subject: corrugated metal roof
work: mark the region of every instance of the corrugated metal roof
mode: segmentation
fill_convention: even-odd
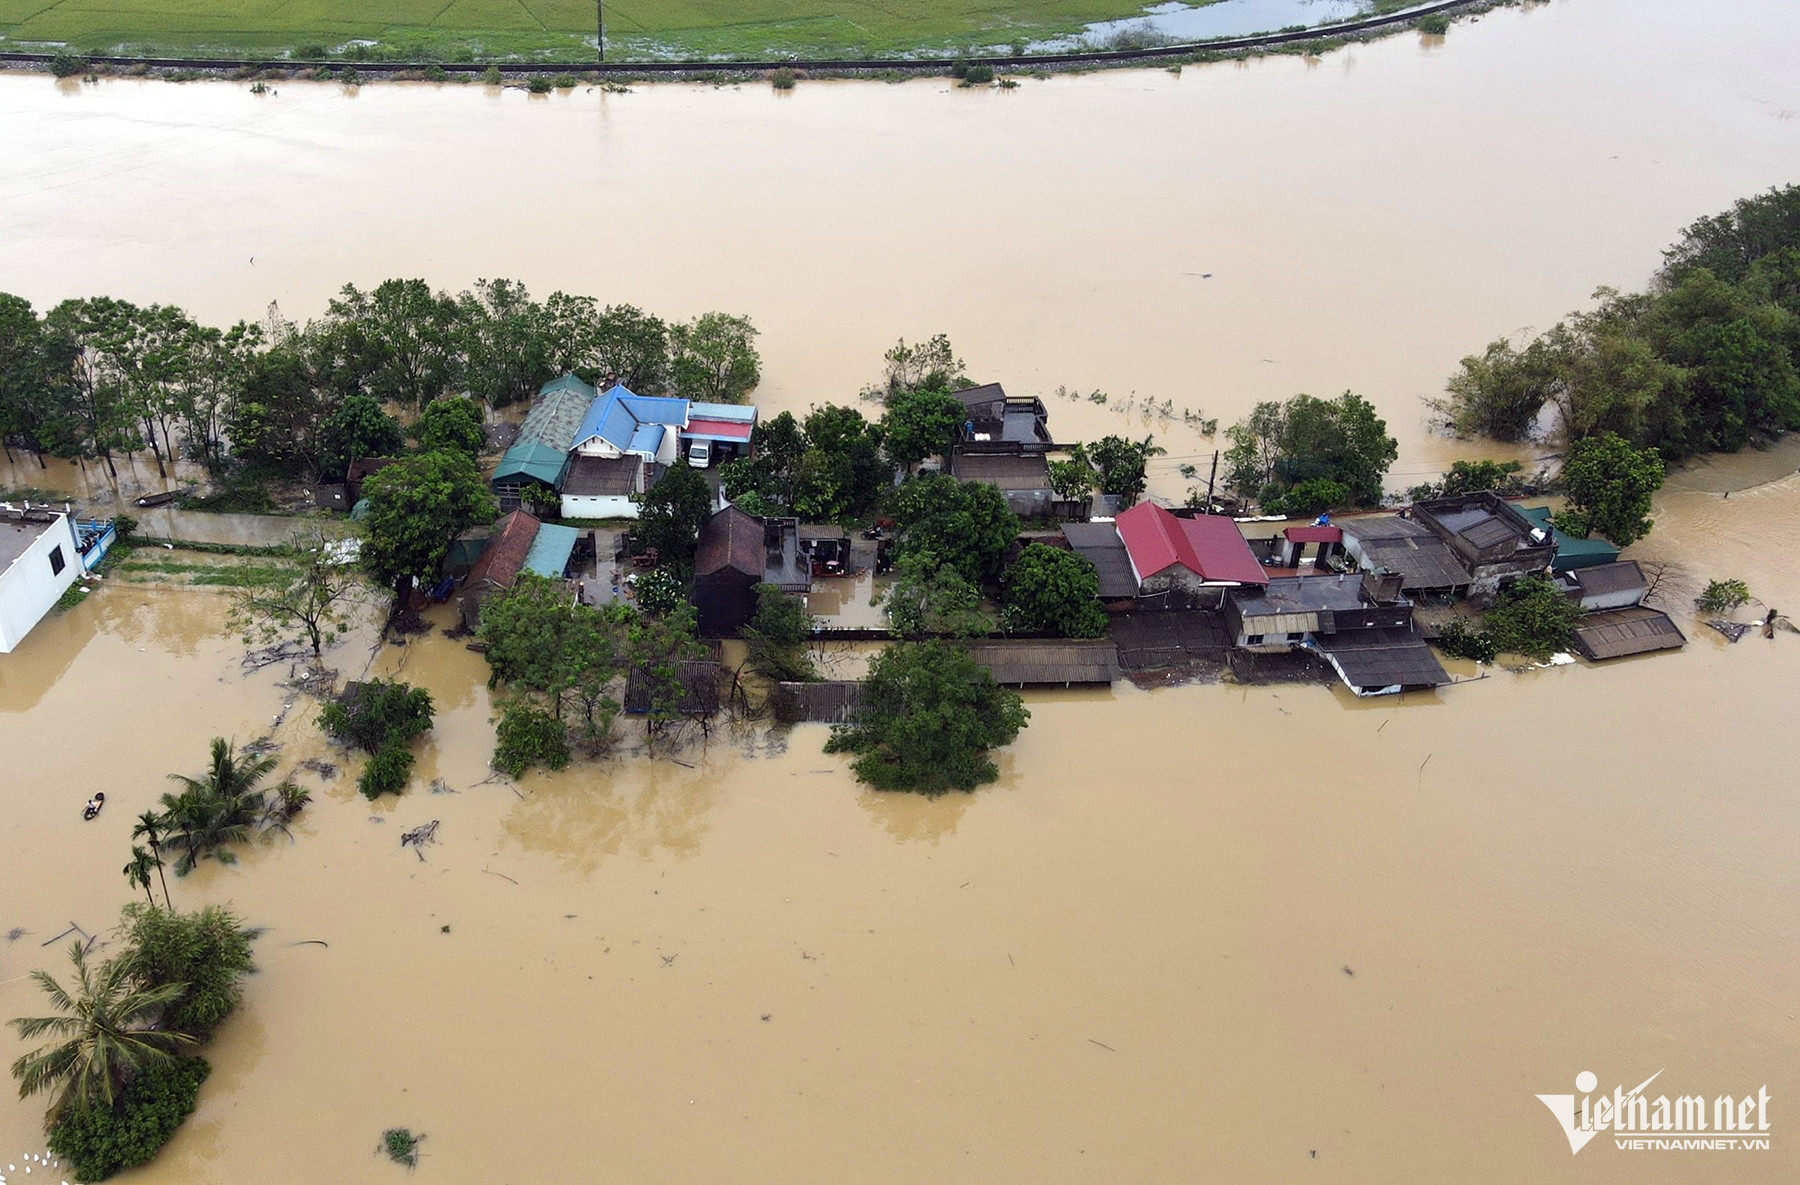
[[[1577,582],[1583,595],[1605,595],[1629,591],[1641,593],[1647,588],[1647,582],[1638,563],[1632,560],[1624,560],[1610,563],[1586,566],[1574,572],[1571,578]]]
[[[1068,523],[1063,525],[1062,531],[1071,548],[1094,565],[1099,579],[1099,596],[1106,600],[1134,597],[1138,594],[1138,583],[1132,570],[1128,554],[1112,523]]]
[[[1401,574],[1403,591],[1452,589],[1470,584],[1470,577],[1448,544],[1428,529],[1410,520],[1391,516],[1374,516],[1343,522],[1343,532],[1358,544],[1369,564]]]
[[[510,479],[534,479],[552,487],[557,484],[568,461],[568,450],[534,441],[522,441],[507,449],[490,481],[497,484]]]
[[[1552,511],[1548,506],[1528,507],[1516,507],[1521,514],[1536,525],[1550,528],[1557,550],[1552,566],[1555,571],[1572,571],[1599,564],[1609,563],[1617,559],[1621,550],[1604,539],[1573,537],[1555,528],[1550,522]]]
[[[576,528],[553,524],[540,524],[522,565],[524,570],[559,580],[563,575],[580,533]]]
[[[1011,686],[1111,683],[1119,676],[1117,645],[1109,639],[1081,640],[1038,640],[1010,639],[970,643],[967,648],[972,659],[989,670],[998,683]]]
[[[1283,537],[1290,542],[1303,543],[1316,543],[1320,542],[1333,543],[1341,542],[1344,533],[1340,527],[1327,525],[1306,525],[1283,528]]]
[[[675,676],[683,686],[683,695],[676,709],[679,713],[690,716],[711,715],[718,711],[720,704],[719,677],[722,664],[713,660],[682,660],[675,663]],[[647,673],[640,667],[632,667],[628,673],[623,706],[628,713],[646,714],[651,708],[651,684]]]
[[[465,587],[477,587],[485,583],[504,588],[512,586],[524,564],[541,524],[534,516],[522,510],[512,512],[503,518],[465,580]]]
[[[1577,620],[1574,632],[1576,649],[1586,658],[1596,661],[1685,646],[1686,638],[1672,619],[1662,611],[1641,605],[1586,614]]]
[[[545,385],[536,401],[521,424],[517,444],[540,443],[564,453],[568,451],[584,418],[595,399],[594,388],[572,375],[566,375]]]
[[[1442,686],[1453,681],[1426,643],[1417,635],[1396,628],[1352,631],[1317,638],[1316,643],[1348,686],[1360,692],[1396,686],[1409,687]]]
[[[750,404],[726,404],[696,401],[689,404],[688,414],[690,423],[695,419],[707,419],[755,424],[758,418],[757,406]]]
[[[695,416],[689,419],[687,426],[680,435],[688,438],[739,442],[750,440],[753,426],[749,421],[731,421],[708,417],[704,418]]]
[[[1116,517],[1116,526],[1138,575],[1147,578],[1179,564],[1206,580],[1266,585],[1268,578],[1232,518],[1207,514],[1185,520],[1152,503],[1140,503]]]
[[[840,723],[850,720],[861,706],[863,694],[863,683],[857,680],[831,680],[810,682],[780,682],[776,684],[773,706],[777,718],[785,722],[807,722]]]
[[[1043,454],[975,454],[958,452],[951,459],[952,474],[960,480],[990,484],[1002,490],[1051,490],[1047,462]]]
[[[562,493],[579,496],[619,495],[634,493],[638,488],[638,476],[645,464],[642,458],[635,456],[607,458],[577,455],[571,458],[563,483]]]

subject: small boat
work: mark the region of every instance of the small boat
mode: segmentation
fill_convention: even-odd
[[[103,792],[96,792],[93,797],[88,800],[84,808],[83,816],[85,820],[91,821],[99,814],[105,804],[105,796]]]
[[[145,495],[135,499],[134,505],[140,508],[149,508],[168,504],[182,497],[190,490],[186,487]]]

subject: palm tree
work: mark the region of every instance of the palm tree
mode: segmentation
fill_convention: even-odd
[[[131,1075],[152,1064],[172,1058],[177,1050],[194,1042],[187,1034],[158,1031],[152,1027],[158,1015],[187,989],[183,983],[142,990],[134,986],[126,960],[111,960],[91,968],[79,941],[70,950],[76,976],[72,994],[45,970],[30,973],[59,1015],[16,1019],[10,1022],[24,1041],[48,1035],[54,1040],[14,1062],[10,1072],[20,1082],[20,1098],[43,1092],[55,1093],[45,1122],[48,1130],[68,1109],[114,1104],[121,1086]]]
[[[132,834],[132,839],[146,838],[165,897],[165,905],[172,910],[172,905],[160,852],[160,837],[164,827],[164,822],[162,817],[151,811],[147,811],[140,815]]]
[[[277,759],[271,756],[236,755],[230,742],[223,738],[213,738],[211,749],[211,768],[205,777],[199,780],[175,773],[168,776],[184,787],[179,795],[166,794],[160,799],[165,809],[162,819],[167,844],[182,851],[176,867],[178,876],[186,874],[210,853],[224,863],[236,862],[228,846],[248,840],[263,802],[256,785],[277,767]]]
[[[151,891],[150,871],[155,862],[150,852],[143,847],[134,845],[132,849],[132,859],[122,870],[132,887],[143,887],[152,910],[156,908],[154,897]]]

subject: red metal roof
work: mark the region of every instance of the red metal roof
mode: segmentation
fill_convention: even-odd
[[[1142,502],[1117,516],[1116,528],[1140,577],[1145,579],[1177,564],[1186,568],[1205,580],[1263,585],[1269,579],[1231,518],[1213,515],[1182,519],[1163,508]]]
[[[479,587],[485,582],[503,588],[510,588],[520,572],[540,525],[539,520],[525,511],[514,511],[505,517],[489,539],[483,551],[471,569],[464,583],[467,588]]]
[[[682,431],[683,436],[749,441],[753,426],[748,422],[739,422],[711,419],[693,418]]]
[[[1324,525],[1308,525],[1284,528],[1283,537],[1290,542],[1307,543],[1340,543],[1342,539],[1342,531],[1340,527]]]

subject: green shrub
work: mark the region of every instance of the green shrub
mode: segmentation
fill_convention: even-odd
[[[639,576],[633,586],[639,608],[645,613],[658,617],[665,616],[687,602],[686,585],[670,567],[657,567]]]
[[[502,707],[497,730],[497,744],[493,759],[494,769],[516,778],[535,765],[541,765],[553,771],[565,768],[570,760],[567,729],[555,715],[530,703],[511,703]]]
[[[575,75],[567,73],[557,75],[554,81],[554,86],[558,89],[572,89],[578,85],[578,79]]]
[[[435,714],[430,692],[398,681],[375,680],[347,688],[344,695],[323,705],[318,718],[320,727],[342,743],[353,744],[369,754],[375,754],[395,739],[406,742],[430,729]]]
[[[959,58],[952,62],[950,69],[950,75],[955,78],[960,79],[965,79],[971,66],[966,59]]]
[[[1563,594],[1549,578],[1541,574],[1534,574],[1520,579],[1500,592],[1496,605],[1484,617],[1484,627],[1498,651],[1544,659],[1556,652],[1566,650],[1572,643],[1574,622],[1580,614],[1579,606]]]
[[[325,46],[318,44],[303,45],[295,51],[294,56],[295,60],[314,62],[323,60],[328,57],[328,51]]]
[[[426,67],[422,72],[424,80],[436,82],[443,82],[449,80],[449,75],[441,66],[434,63]]]
[[[146,991],[172,984],[186,985],[183,994],[163,1011],[157,1026],[165,1030],[186,1033],[204,1044],[242,999],[242,979],[255,971],[250,945],[260,933],[222,906],[210,905],[192,913],[181,913],[134,903],[123,910],[128,948],[126,957],[133,979]]]
[[[1422,33],[1433,35],[1442,35],[1446,34],[1451,23],[1448,15],[1440,13],[1425,16],[1418,19],[1415,23],[1415,27]]]
[[[773,88],[777,90],[791,90],[795,88],[798,76],[794,70],[788,67],[780,67],[770,73],[770,81]]]
[[[1351,499],[1351,490],[1342,483],[1326,478],[1314,478],[1294,485],[1276,499],[1275,508],[1265,503],[1264,508],[1267,513],[1278,513],[1299,517],[1316,515],[1347,504]]]
[[[1740,607],[1750,600],[1750,592],[1745,582],[1739,579],[1711,580],[1703,592],[1695,601],[1696,607],[1703,612],[1724,613]]]
[[[546,94],[553,88],[553,82],[549,77],[541,75],[531,76],[526,87],[531,94]]]
[[[72,1168],[75,1177],[84,1182],[96,1182],[151,1160],[195,1108],[199,1088],[211,1070],[207,1062],[197,1057],[180,1057],[165,1062],[151,1063],[124,1085],[113,1108],[73,1109],[66,1113],[49,1135],[49,1149]]]
[[[347,86],[359,85],[362,80],[360,73],[353,67],[345,66],[339,76],[342,83]]]
[[[1484,664],[1492,663],[1498,655],[1499,647],[1488,633],[1479,629],[1470,629],[1461,620],[1454,620],[1447,625],[1438,639],[1438,646],[1448,655],[1472,660]]]
[[[55,54],[51,59],[50,68],[55,77],[64,78],[83,73],[89,68],[86,58],[63,51]]]
[[[401,794],[410,781],[415,759],[405,740],[394,739],[384,746],[369,759],[358,779],[358,788],[365,797],[372,801],[387,793]]]
[[[383,1134],[381,1150],[394,1162],[411,1168],[416,1167],[418,1160],[418,1146],[424,1136],[412,1134],[408,1128],[387,1129]]]
[[[984,84],[992,82],[995,76],[993,67],[986,64],[972,64],[967,66],[966,70],[963,76],[963,85],[970,86]]]
[[[501,71],[495,66],[490,66],[482,73],[482,80],[485,85],[494,86],[502,85],[503,79]]]

